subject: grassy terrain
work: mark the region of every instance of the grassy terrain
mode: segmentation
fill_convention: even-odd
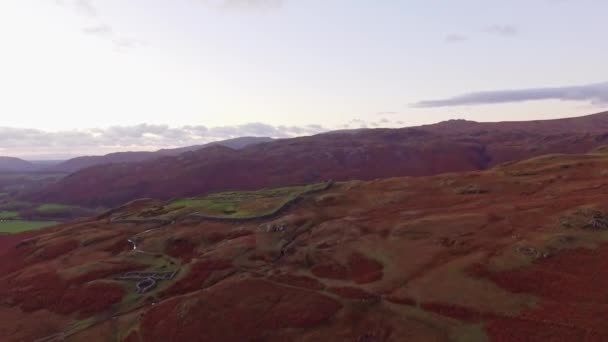
[[[0,222],[0,233],[17,233],[32,230],[36,230],[51,226],[56,224],[58,222],[48,221],[32,221],[17,220],[13,221],[8,221]]]
[[[178,199],[169,203],[166,207],[169,211],[180,210],[194,212],[205,215],[214,216],[239,218],[251,216],[263,215],[271,213],[278,208],[302,194],[311,191],[322,189],[327,183],[319,183],[308,185],[278,188],[244,192],[227,192],[210,194],[203,197]]]

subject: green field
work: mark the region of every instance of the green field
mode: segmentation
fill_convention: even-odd
[[[0,221],[0,233],[17,233],[32,230],[36,230],[51,226],[57,224],[57,222],[49,221],[31,221],[15,220],[13,221]]]
[[[309,185],[288,187],[269,189],[263,189],[256,191],[212,193],[203,197],[178,199],[169,203],[165,208],[172,211],[190,212],[205,215],[232,218],[241,218],[253,216],[259,216],[269,214],[300,195],[307,192],[321,189],[325,187],[328,183],[318,183]]]

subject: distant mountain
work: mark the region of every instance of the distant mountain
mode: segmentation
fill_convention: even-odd
[[[249,145],[272,141],[272,138],[262,137],[240,137],[238,138],[214,142],[208,144],[191,146],[172,149],[163,149],[152,152],[138,151],[140,152],[121,152],[113,153],[101,156],[86,156],[74,158],[52,166],[47,169],[50,171],[64,172],[71,173],[93,166],[106,164],[129,163],[140,162],[166,156],[174,156],[189,151],[195,151],[209,146],[220,145],[235,149],[241,149]]]
[[[439,173],[482,170],[507,161],[523,159],[549,153],[583,153],[601,145],[608,144],[608,112],[589,116],[567,119],[521,122],[482,123],[460,120],[442,122],[434,125],[397,129],[373,129],[321,134],[314,136],[279,140],[235,150],[220,145],[174,156],[126,164],[101,165],[79,171],[46,188],[32,199],[95,206],[112,206],[143,197],[166,199],[173,197],[198,195],[214,191],[238,189],[243,190],[310,182],[329,179],[342,180],[359,179],[366,180],[385,177],[434,175]]]
[[[5,172],[10,171],[10,172],[29,171],[33,171],[37,169],[37,166],[27,161],[18,158],[10,157],[0,157],[0,170]]]
[[[27,160],[31,163],[40,168],[42,168],[44,169],[52,167],[61,163],[68,159],[66,158],[67,159],[57,160]]]

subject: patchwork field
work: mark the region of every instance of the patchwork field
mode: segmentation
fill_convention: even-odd
[[[36,230],[55,225],[57,222],[55,221],[39,219],[24,219],[22,216],[20,211],[12,210],[0,210],[0,233],[18,233],[32,230]],[[12,202],[8,202],[0,203],[0,208],[19,209],[28,206],[25,204]]]
[[[55,225],[62,221],[67,221],[76,218],[95,215],[97,211],[78,207],[55,204],[38,204],[13,200],[9,198],[4,200],[0,200],[0,233],[16,233],[40,229]]]
[[[608,341],[606,289],[608,278],[601,270],[608,266],[608,155],[600,151],[584,155],[550,155],[502,165],[488,171],[446,174],[431,177],[339,182],[329,186],[314,185],[315,193],[290,188],[240,193],[233,192],[175,201],[138,200],[91,219],[62,225],[38,232],[0,236],[0,340],[11,341],[290,341]],[[273,216],[257,215],[270,212],[300,192],[299,200]],[[186,215],[167,216],[182,209]]]

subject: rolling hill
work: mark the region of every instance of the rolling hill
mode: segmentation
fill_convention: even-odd
[[[12,157],[0,157],[0,172],[7,172],[5,171],[11,172],[32,171],[37,169],[36,165],[24,160]]]
[[[419,127],[396,129],[374,129],[325,133],[314,136],[280,140],[246,147],[240,150],[217,146],[158,159],[126,164],[101,165],[81,170],[42,190],[30,198],[35,201],[69,203],[92,206],[112,206],[134,199],[145,197],[164,199],[232,189],[242,190],[312,182],[325,179],[345,180],[356,179],[366,180],[402,176],[423,176],[451,172],[481,170],[512,160],[518,160],[549,153],[583,153],[608,142],[608,112],[568,119],[522,122],[483,123],[455,120]]]
[[[427,176],[339,182],[301,187],[222,193],[201,197],[164,201],[145,199],[130,202],[95,218],[69,223],[37,232],[0,237],[0,340],[7,341],[331,341],[608,341],[606,290],[608,278],[601,270],[608,268],[608,148],[604,147],[587,154],[553,154],[499,165],[488,170]],[[228,159],[236,152],[215,146],[211,152]],[[265,144],[269,154],[273,144]]]

